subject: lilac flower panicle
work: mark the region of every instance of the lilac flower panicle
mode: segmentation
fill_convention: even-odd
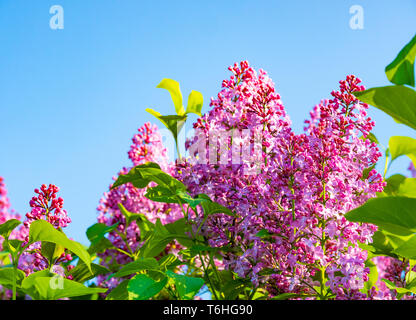
[[[368,224],[361,225],[346,221],[344,214],[382,191],[385,184],[380,174],[373,170],[364,178],[363,172],[377,162],[381,154],[376,145],[366,138],[374,126],[374,122],[367,116],[366,110],[368,106],[358,101],[351,92],[364,90],[358,78],[351,76],[340,82],[340,90],[332,92],[332,99],[324,100],[312,110],[310,120],[306,121],[305,133],[297,135],[290,129],[290,121],[271,80],[262,69],[257,73],[245,61],[228,68],[233,73],[229,80],[224,80],[218,98],[211,101],[212,109],[195,123],[194,128],[199,130],[197,135],[205,134],[206,138],[224,130],[258,130],[262,136],[261,163],[259,173],[255,175],[244,175],[244,167],[253,164],[245,163],[236,165],[232,161],[232,154],[229,135],[220,135],[218,144],[229,146],[228,153],[219,155],[229,161],[211,164],[198,161],[204,156],[195,152],[177,168],[177,177],[184,182],[193,194],[204,193],[237,213],[237,219],[221,214],[213,215],[207,221],[202,229],[210,244],[217,247],[230,244],[240,249],[241,253],[224,253],[224,265],[242,277],[250,277],[254,284],[265,287],[272,295],[288,292],[311,293],[311,288],[316,285],[315,276],[321,269],[327,273],[326,285],[330,287],[338,299],[359,299],[367,297],[360,290],[368,276],[368,270],[365,266],[366,252],[358,248],[358,242],[369,243],[376,227]],[[272,240],[265,241],[255,235],[265,228],[272,236]],[[195,136],[186,143],[189,150],[199,138]],[[197,224],[203,222],[201,216],[196,218]],[[241,143],[249,144],[254,141],[247,140]]]

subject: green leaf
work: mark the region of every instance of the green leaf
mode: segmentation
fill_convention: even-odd
[[[86,234],[92,245],[94,245],[98,243],[101,239],[105,237],[106,234],[116,229],[119,223],[113,224],[115,225],[107,226],[106,224],[100,223],[95,223],[95,224],[88,228],[86,232]]]
[[[176,257],[175,255],[171,254],[166,254],[168,255],[164,255],[159,261],[160,269],[164,271],[169,270],[167,269],[171,270],[175,269],[177,266],[184,265],[184,262],[183,262]]]
[[[48,259],[49,263],[49,266],[53,265],[56,259],[60,257],[65,250],[66,249],[62,246],[58,244],[45,241],[42,241],[41,248],[41,253],[44,257]]]
[[[211,200],[210,197],[205,194],[200,194],[196,196],[198,200],[198,198],[203,199],[207,200],[202,202],[201,203],[201,207],[202,205],[204,211],[204,215],[207,216],[218,213],[223,213],[227,215],[234,216],[236,215],[229,209]]]
[[[13,267],[9,267],[5,268],[4,267],[0,269],[0,285],[4,286],[10,289],[12,288],[13,284],[13,279],[16,278],[16,283],[18,287],[19,287],[22,281],[25,277],[25,273],[21,270],[20,269],[16,269],[16,275]]]
[[[190,241],[189,236],[182,234],[174,234],[169,231],[166,226],[162,225],[159,218],[156,222],[154,231],[147,239],[143,246],[139,249],[139,257],[155,257],[161,253],[166,247],[169,243],[176,239],[180,242],[185,241]],[[172,230],[172,225],[168,227]]]
[[[197,91],[191,91],[191,92],[188,98],[188,103],[186,111],[187,115],[189,113],[193,113],[199,116],[201,116],[201,111],[203,103],[203,97],[201,93]]]
[[[403,181],[402,185],[401,183],[397,192],[398,195],[406,197],[416,198],[416,178],[407,178]]]
[[[194,198],[191,196],[186,192],[182,190],[179,190],[178,189],[177,194],[183,202],[187,203],[188,204],[193,208],[195,209],[197,205],[201,204],[202,202],[211,201],[203,198]]]
[[[223,285],[221,285],[222,289],[222,291],[224,294],[226,300],[235,300],[241,292],[243,292],[246,287],[250,284],[250,281],[245,279],[231,279],[228,281]]]
[[[263,229],[261,230],[254,236],[262,238],[267,238],[273,235],[267,231],[269,230],[265,229]]]
[[[385,187],[383,191],[386,195],[397,195],[397,193],[401,184],[406,180],[406,176],[400,174],[396,174],[391,176],[386,180],[387,185]]]
[[[161,224],[160,220],[159,218],[156,222],[154,231],[148,238],[144,244],[139,251],[139,257],[148,257],[152,258],[158,255],[166,248],[167,244],[174,240],[176,238],[170,234],[168,230]]]
[[[126,227],[130,225],[133,221],[140,220],[142,215],[135,213],[129,212],[120,202],[118,205],[120,211],[124,216],[126,220]]]
[[[80,296],[97,293],[103,293],[108,290],[104,288],[91,288],[87,287],[82,284],[75,281],[70,280],[58,275],[51,277],[44,277],[40,276],[33,279],[30,287],[25,286],[26,292],[29,292],[33,299],[38,300],[55,300],[63,298],[75,297]],[[22,285],[23,288],[23,282]]]
[[[170,234],[178,234],[185,235],[187,234],[185,233],[190,231],[190,226],[186,218],[181,218],[171,223],[165,224],[164,227]]]
[[[166,203],[184,203],[182,202],[181,202],[179,197],[176,193],[171,191],[169,188],[163,186],[157,185],[159,186],[153,187],[148,189],[145,195],[145,197],[152,201]]]
[[[127,279],[122,282],[115,288],[106,296],[106,300],[128,300],[129,298],[129,294],[127,290],[127,289],[130,279]]]
[[[172,190],[172,191],[181,190],[186,191],[186,186],[181,182],[170,175],[164,172],[160,169],[152,168],[141,168],[140,173],[144,178],[157,183],[158,185],[166,187]]]
[[[361,248],[368,251],[368,257],[371,258],[377,256],[389,256],[394,258],[398,258],[397,254],[394,253],[394,250],[409,239],[412,236],[400,236],[389,233],[386,231],[379,228],[379,230],[375,232],[372,238],[373,242],[369,244],[360,244]]]
[[[50,272],[49,269],[45,269],[40,271],[32,273],[28,277],[24,278],[21,284],[21,289],[22,287],[23,292],[27,294],[33,298],[38,300],[41,299],[35,286],[35,279],[39,277],[50,277],[56,274]]]
[[[160,88],[168,90],[170,94],[175,107],[176,113],[179,115],[183,115],[185,112],[183,105],[182,98],[182,94],[180,90],[180,86],[178,82],[174,80],[165,78],[158,84],[157,88]]]
[[[150,180],[145,178],[140,174],[140,170],[143,168],[151,168],[160,169],[159,165],[153,162],[147,162],[147,163],[140,165],[137,166],[131,169],[128,173],[124,175],[120,175],[112,186],[111,189],[117,188],[118,187],[127,183],[131,183],[137,188],[143,188],[147,186],[149,184]]]
[[[10,256],[10,252],[6,251],[0,251],[0,265],[4,266],[7,265],[12,265],[12,261]],[[6,239],[5,241],[4,239],[3,244],[3,248],[5,245]]]
[[[88,268],[91,268],[91,259],[88,253],[81,244],[72,240],[68,239],[66,235],[62,232],[57,230],[48,222],[44,220],[37,220],[31,223],[29,233],[29,244],[45,241],[54,243],[62,246],[69,250],[78,256],[82,260],[87,264]]]
[[[188,232],[190,232],[191,228],[186,219],[182,218],[177,220],[172,223],[166,224],[165,227],[170,233],[170,234],[178,236],[176,238],[178,242],[182,245],[186,247],[191,247],[194,243],[187,233]]]
[[[403,243],[393,251],[396,254],[402,257],[404,257],[410,259],[416,259],[416,235],[413,235],[412,237]]]
[[[385,87],[376,87],[364,91],[354,92],[354,94],[358,99],[383,111],[400,122],[416,130],[416,92],[408,87],[402,86],[387,86]]]
[[[192,256],[194,256],[200,253],[213,252],[217,251],[219,249],[217,248],[205,245],[199,244],[195,244],[197,245],[192,245],[189,249]]]
[[[395,84],[400,85],[406,85],[415,86],[414,69],[414,63],[416,55],[416,34],[411,40],[399,53],[392,63],[391,63],[385,68],[385,72],[389,81]]]
[[[184,125],[186,121],[187,117],[186,115],[167,115],[163,116],[158,112],[150,108],[147,108],[146,111],[151,114],[164,124],[166,127],[172,134],[175,140],[176,143],[177,141],[179,132],[180,132]]]
[[[184,191],[182,187],[178,189],[165,187],[166,186],[157,185],[159,186],[153,187],[148,189],[147,193],[145,195],[146,198],[153,201],[167,203],[174,203],[181,204],[188,203],[194,210],[196,206],[207,200],[200,198],[195,199],[189,195],[186,191]]]
[[[140,258],[137,260],[132,262],[125,265],[117,272],[113,275],[113,277],[117,277],[119,278],[136,273],[140,271],[147,270],[157,270],[159,269],[159,265],[156,259],[152,258]]]
[[[139,228],[140,232],[140,236],[142,240],[146,240],[151,234],[154,230],[155,228],[155,224],[154,224],[148,220],[146,216],[142,214],[140,214],[140,220],[139,218],[136,222]]]
[[[409,270],[406,276],[406,281],[407,283],[406,287],[410,287],[411,286],[416,285],[416,272]],[[414,260],[411,261],[409,261],[411,268],[410,268],[411,270],[414,265]],[[413,261],[413,263],[411,262]]]
[[[3,241],[2,245],[5,251],[6,250],[11,255],[13,259],[17,259],[17,256],[22,249],[22,245],[23,241],[16,239],[11,239],[5,238]]]
[[[173,279],[176,289],[181,299],[190,300],[196,295],[204,284],[203,279],[194,277],[190,277],[182,275],[177,274],[169,270],[165,272],[169,278]]]
[[[22,223],[19,220],[15,219],[11,219],[9,220],[8,220],[4,223],[0,225],[0,235],[4,237],[4,238],[8,238],[13,230],[19,225]]]
[[[138,274],[130,280],[128,284],[127,289],[129,293],[129,298],[133,300],[147,300],[159,293],[163,289],[167,283],[167,277],[160,281],[156,281],[146,275],[142,274]]]
[[[91,270],[93,271],[90,271],[86,264],[81,261],[80,262],[76,267],[71,270],[68,274],[73,276],[73,281],[79,282],[82,283],[86,281],[94,278],[99,275],[104,275],[110,273],[110,270],[105,267],[104,266],[92,263],[91,266]]]
[[[376,225],[394,234],[401,235],[409,235],[416,232],[416,199],[403,197],[383,197],[381,198],[374,198],[369,200],[363,205],[347,213],[345,216],[349,221],[371,223]]]
[[[137,188],[144,188],[152,181],[156,183],[160,186],[168,189],[172,193],[176,193],[177,190],[186,190],[186,186],[181,182],[161,170],[160,167],[156,168],[154,165],[158,166],[157,164],[151,162],[145,163],[147,164],[137,166],[130,170],[128,174],[124,175],[120,175],[114,184],[112,188],[114,188],[126,183],[131,183]]]
[[[90,255],[92,255],[96,253],[101,253],[108,249],[113,248],[114,248],[114,246],[110,241],[110,240],[106,238],[103,238],[97,242],[89,247],[88,250],[87,250]]]
[[[416,178],[407,178],[400,174],[396,174],[386,179],[387,185],[384,189],[382,193],[378,195],[382,197],[389,196],[400,196],[412,198],[416,198]]]
[[[376,283],[378,280],[378,271],[377,267],[371,260],[367,260],[365,263],[365,267],[369,268],[370,272],[368,277],[368,281],[365,282],[364,287],[367,290],[365,291],[369,291],[372,287],[376,285]]]
[[[416,139],[404,136],[394,136],[390,138],[389,143],[389,147],[391,155],[393,161],[397,158],[403,155],[407,155],[416,165]]]
[[[120,211],[125,217],[127,226],[131,224],[134,220],[138,226],[140,230],[140,236],[142,240],[146,240],[150,233],[154,230],[155,226],[152,222],[150,222],[144,214],[138,213],[133,213],[128,211],[122,204],[118,204]]]
[[[415,281],[414,281],[410,282],[410,283],[406,285],[406,289],[411,292],[411,293],[416,294],[416,285]]]
[[[406,288],[401,287],[397,287],[394,283],[389,280],[385,279],[382,279],[383,282],[385,282],[387,287],[392,290],[396,290],[398,294],[407,294],[416,290],[412,289],[414,290],[412,291]]]

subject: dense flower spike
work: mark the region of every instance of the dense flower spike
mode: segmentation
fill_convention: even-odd
[[[32,210],[26,214],[26,219],[23,224],[21,231],[23,238],[26,243],[29,239],[29,229],[32,222],[40,219],[45,220],[52,224],[57,230],[65,227],[72,221],[63,207],[63,198],[56,196],[60,189],[51,183],[48,187],[44,184],[38,189],[33,190],[37,195],[30,200],[29,204]],[[41,253],[41,243],[35,243],[30,245],[22,255],[19,261],[19,268],[27,274],[44,269],[48,267],[48,261]],[[63,262],[67,262],[72,260],[71,254],[65,252],[56,260],[55,264],[58,265]]]
[[[180,208],[176,205],[172,205],[154,202],[145,197],[146,189],[137,189],[130,184],[126,184],[115,189],[111,189],[111,185],[100,201],[100,204],[97,209],[99,213],[98,222],[108,225],[112,225],[119,223],[117,230],[109,234],[109,239],[116,248],[128,252],[130,249],[134,251],[143,243],[140,237],[140,231],[135,221],[126,228],[125,219],[118,207],[119,202],[129,211],[136,213],[142,213],[153,223],[159,218],[163,224],[175,221],[183,216]],[[156,126],[146,122],[142,127],[138,129],[138,133],[132,139],[133,143],[130,148],[128,155],[133,167],[148,162],[157,162],[165,172],[172,173],[174,168],[173,164],[169,162],[166,149],[162,143],[162,138]],[[104,253],[99,255],[104,266],[109,266],[113,263],[124,264],[131,261],[131,258],[114,249],[109,249]],[[119,280],[114,278],[107,281],[108,275],[98,277],[98,284],[112,288],[118,284]],[[118,174],[126,174],[130,168],[123,168]],[[126,238],[125,240],[120,237],[120,233],[125,234]],[[116,180],[115,176],[112,180]]]
[[[54,225],[55,228],[62,228],[67,226],[71,221],[67,214],[66,210],[63,209],[63,200],[61,197],[57,198],[57,193],[59,192],[59,188],[56,186],[51,184],[47,187],[44,183],[40,189],[35,189],[34,191],[38,196],[33,197],[30,202],[31,212],[27,213],[26,216],[27,220],[23,223],[27,227],[35,220],[43,219]]]
[[[358,248],[357,242],[369,243],[376,227],[348,222],[342,214],[360,205],[383,189],[385,184],[380,174],[371,169],[381,155],[376,145],[366,138],[375,123],[365,114],[368,106],[358,101],[351,92],[363,90],[358,78],[351,76],[340,82],[340,90],[332,92],[333,99],[324,101],[315,107],[308,121],[305,134],[295,135],[271,80],[264,71],[260,70],[258,75],[245,61],[229,68],[233,74],[229,80],[223,81],[223,89],[211,103],[213,109],[194,125],[198,135],[186,143],[192,155],[187,161],[178,166],[178,176],[194,194],[205,193],[237,213],[237,220],[221,214],[211,216],[202,229],[212,246],[231,244],[240,249],[240,253],[227,253],[224,257],[225,265],[243,277],[249,276],[255,285],[263,285],[274,295],[286,292],[302,292],[323,294],[323,290],[311,289],[318,284],[314,277],[321,276],[338,299],[366,298],[360,291],[369,271],[365,268],[366,252]],[[239,164],[234,163],[230,135],[224,134],[227,130],[248,130],[253,134],[244,140],[237,140],[241,144],[253,144],[253,137],[260,134],[262,138],[260,163],[256,163],[258,174],[245,175],[245,167],[254,165],[250,161]],[[220,163],[201,163],[201,159],[210,157],[191,148],[203,135],[208,140],[215,134],[220,145],[229,146],[219,155]],[[267,230],[270,235],[266,240],[256,235],[263,229]]]

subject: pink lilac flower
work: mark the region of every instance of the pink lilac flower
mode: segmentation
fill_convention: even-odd
[[[250,277],[254,285],[264,286],[273,295],[288,292],[312,292],[312,287],[318,285],[314,277],[323,269],[326,274],[326,283],[338,299],[363,299],[367,296],[360,292],[368,275],[368,270],[365,266],[366,252],[358,248],[357,242],[369,243],[376,227],[348,222],[343,215],[350,210],[360,205],[383,189],[385,184],[380,174],[371,169],[364,177],[365,170],[375,164],[381,155],[376,144],[365,138],[375,125],[366,112],[368,106],[358,101],[352,93],[363,89],[358,78],[351,76],[340,82],[340,90],[332,92],[333,99],[323,101],[313,109],[304,134],[296,135],[290,128],[290,123],[272,81],[262,69],[258,73],[244,61],[229,68],[233,75],[223,82],[223,88],[216,99],[211,100],[212,109],[197,121],[194,127],[197,131],[195,137],[186,143],[192,155],[185,162],[178,164],[177,177],[185,183],[193,194],[206,193],[216,201],[236,212],[237,218],[219,214],[211,216],[202,228],[203,233],[212,246],[232,245],[237,250],[224,254],[224,265],[242,277]],[[239,140],[240,144],[253,145],[255,135],[263,138],[256,164],[249,161],[234,163],[230,136],[223,132],[249,129],[252,135]],[[206,163],[200,159],[211,159],[209,153],[192,147],[204,135],[207,142],[212,135],[217,136],[218,145],[228,146],[218,157],[219,163]],[[255,235],[265,228],[271,236],[265,240]],[[257,174],[245,174],[245,170],[257,166]],[[203,217],[199,216],[195,219],[201,224]]]
[[[130,249],[134,251],[143,244],[140,235],[140,231],[135,221],[126,228],[125,219],[118,207],[119,203],[123,205],[127,210],[131,212],[144,214],[151,222],[155,222],[158,218],[164,224],[176,221],[178,219],[184,217],[178,205],[167,204],[151,201],[144,196],[146,189],[138,189],[129,184],[125,184],[115,189],[111,189],[111,185],[100,201],[98,208],[98,222],[111,226],[118,223],[117,231],[110,232],[108,238],[114,247],[128,252]],[[130,148],[128,155],[132,163],[131,167],[122,169],[119,174],[126,174],[132,167],[149,162],[157,162],[166,173],[173,173],[174,164],[169,162],[166,149],[162,143],[162,138],[156,126],[146,122],[143,126],[138,129],[138,133],[132,139],[133,143]],[[110,266],[114,263],[120,264],[124,264],[132,261],[130,257],[119,252],[115,249],[109,249],[99,255],[102,265]],[[98,283],[102,286],[113,288],[119,283],[119,280],[114,278],[107,280],[108,275],[98,276]],[[126,236],[127,243],[120,237],[118,233],[124,233]],[[167,249],[175,251],[175,245],[173,244]],[[117,176],[112,179],[116,180]]]
[[[26,218],[21,229],[21,234],[23,235],[24,245],[29,241],[29,229],[32,222],[40,219],[45,220],[52,224],[56,229],[60,230],[68,225],[72,221],[63,207],[63,198],[56,196],[60,189],[56,186],[51,184],[47,186],[44,184],[38,189],[33,190],[37,195],[30,200],[31,211],[26,214]],[[19,269],[23,270],[27,275],[36,271],[43,270],[48,267],[48,261],[41,253],[41,243],[32,243],[25,251],[22,255],[19,261]],[[61,256],[55,261],[55,265],[71,261],[72,257],[70,253],[63,252]]]
[[[19,220],[21,219],[20,215],[16,213],[11,210],[9,199],[7,195],[7,191],[6,186],[2,177],[0,177],[0,224],[2,224],[11,219],[15,219]],[[12,232],[11,237],[12,238],[18,239],[19,237],[19,229],[18,231],[17,229]],[[3,240],[1,236],[0,237],[0,252],[2,249],[2,244]]]
[[[11,219],[15,219],[20,220],[21,217],[10,209],[10,204],[4,179],[0,176],[0,225]],[[1,285],[0,288],[0,299],[6,299],[6,300],[10,299],[12,295],[11,290],[4,289]],[[22,239],[22,237],[19,230],[15,228],[9,238],[16,239]],[[4,239],[0,235],[0,251],[4,251],[3,244]],[[0,266],[4,263],[0,260]]]

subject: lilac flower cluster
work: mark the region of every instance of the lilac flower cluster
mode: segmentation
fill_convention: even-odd
[[[229,135],[219,135],[218,144],[229,146],[217,157],[228,162],[201,163],[199,159],[208,157],[191,146],[200,138],[196,136],[188,141],[187,146],[192,152],[187,161],[178,165],[177,177],[185,183],[193,194],[205,193],[237,213],[237,219],[220,214],[210,217],[201,230],[213,246],[232,245],[236,250],[223,255],[225,266],[243,277],[250,277],[254,284],[266,287],[272,295],[288,292],[324,294],[315,288],[318,284],[317,277],[329,287],[338,299],[366,298],[360,291],[369,271],[365,266],[366,252],[358,248],[358,242],[369,243],[376,227],[348,222],[343,215],[350,210],[360,205],[383,189],[385,184],[380,174],[371,169],[381,155],[376,144],[366,138],[374,125],[366,112],[368,106],[358,101],[352,93],[363,89],[358,78],[351,76],[340,82],[340,90],[332,92],[333,100],[325,100],[314,108],[304,134],[297,135],[291,130],[289,121],[272,81],[262,69],[258,74],[245,61],[228,68],[233,74],[230,79],[223,81],[223,89],[211,103],[212,109],[197,121],[194,128],[207,139],[217,132],[249,129],[254,132],[246,141],[238,140],[240,146],[253,144],[253,138],[259,134],[262,138],[260,162],[255,163],[248,161],[236,164],[232,161],[234,152]],[[244,175],[247,166],[256,166],[258,174]],[[267,230],[268,237],[260,236],[262,230]],[[201,223],[203,217],[198,217],[196,222]]]
[[[25,245],[29,239],[29,229],[32,222],[41,219],[45,220],[52,224],[57,230],[65,227],[72,221],[63,207],[63,198],[56,196],[60,189],[56,186],[50,183],[48,187],[44,184],[38,189],[33,190],[37,195],[30,200],[29,204],[32,210],[26,214],[26,219],[20,229],[21,237]],[[48,260],[41,253],[41,243],[32,243],[25,251],[19,259],[19,269],[23,270],[27,275],[36,271],[45,270],[48,266]],[[55,262],[55,269],[60,271],[63,275],[64,272],[62,268],[58,268],[58,265],[72,260],[71,254],[63,252],[59,258]]]
[[[29,231],[30,225],[33,221],[41,219],[45,220],[52,224],[57,229],[66,227],[71,221],[63,207],[63,199],[56,196],[60,189],[54,185],[42,185],[40,189],[35,189],[35,193],[39,195],[32,198],[30,202],[31,211],[27,213],[24,223],[12,231],[10,238],[20,240],[23,242],[22,246],[26,245],[29,239]],[[18,268],[25,272],[28,275],[36,271],[42,270],[48,267],[47,259],[41,253],[41,243],[34,243],[29,246],[20,257],[18,264]],[[12,219],[22,220],[20,216],[10,211],[10,204],[7,196],[7,192],[3,178],[0,177],[0,224]],[[72,261],[72,256],[65,252],[55,261],[54,272],[58,272],[64,275],[65,271],[59,264]],[[11,291],[6,289],[4,298],[9,299],[11,296]],[[0,249],[3,250],[1,245],[3,241],[0,236]],[[68,269],[72,268],[69,265]]]

